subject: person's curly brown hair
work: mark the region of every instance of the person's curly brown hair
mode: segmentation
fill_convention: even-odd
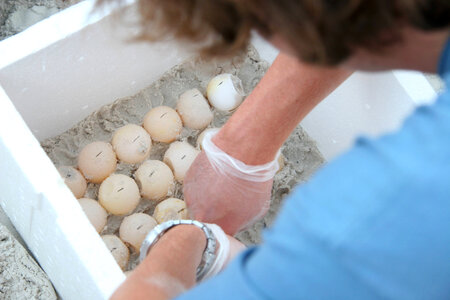
[[[255,29],[268,39],[276,33],[292,46],[303,61],[324,65],[336,65],[348,57],[354,48],[361,47],[377,52],[385,45],[399,40],[398,30],[404,23],[423,30],[444,29],[450,27],[450,0],[176,0],[138,0],[138,5],[141,16],[141,39],[159,40],[169,35],[179,39],[197,42],[207,41],[201,52],[210,56],[231,55],[246,48],[249,42],[251,30]],[[117,1],[118,0],[98,0],[98,4]]]

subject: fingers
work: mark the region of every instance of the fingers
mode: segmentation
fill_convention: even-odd
[[[211,165],[204,152],[198,155],[198,156],[186,175],[183,188],[184,198],[192,218],[209,223],[214,223],[220,225],[226,233],[232,235],[245,228],[259,219],[267,212],[270,205],[270,199],[273,180],[271,179],[264,182],[256,182],[234,177],[228,174],[218,173]]]

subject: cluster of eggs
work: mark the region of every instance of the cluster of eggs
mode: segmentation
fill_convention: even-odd
[[[154,107],[145,115],[142,126],[131,124],[126,125],[116,130],[110,143],[99,141],[88,144],[80,152],[78,158],[78,170],[70,166],[63,166],[58,169],[65,182],[79,202],[86,215],[97,232],[101,233],[106,226],[108,215],[125,216],[120,224],[119,235],[102,235],[103,240],[121,268],[125,269],[128,263],[130,254],[128,246],[137,254],[145,237],[157,224],[174,219],[185,219],[189,217],[185,202],[180,199],[169,197],[176,181],[182,184],[186,173],[200,151],[185,141],[177,141],[184,126],[196,130],[204,130],[198,137],[197,144],[199,149],[205,132],[211,129],[206,129],[214,118],[209,103],[217,110],[230,111],[236,108],[243,100],[242,86],[238,78],[230,74],[221,74],[211,80],[207,88],[207,100],[198,89],[192,89],[185,92],[179,97],[175,109],[165,106]],[[170,143],[162,161],[156,160],[148,160],[153,142]],[[140,164],[133,177],[115,173],[117,160],[130,164]],[[142,198],[157,203],[152,216],[145,213],[133,213]],[[87,182],[99,184],[98,199],[83,198],[87,189]]]

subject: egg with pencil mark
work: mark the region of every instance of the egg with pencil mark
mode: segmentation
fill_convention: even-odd
[[[211,105],[218,110],[223,111],[229,111],[233,110],[239,106],[242,102],[244,98],[245,94],[243,89],[241,80],[237,77],[231,74],[225,73],[226,74],[221,74],[215,77],[208,83],[207,90],[207,97]]]
[[[86,179],[91,182],[96,183],[100,183],[111,174],[116,170],[117,162],[116,155],[111,144],[103,142],[97,141],[99,142],[94,142],[87,145],[82,149],[78,157],[78,166],[80,170]]]
[[[200,152],[188,143],[186,142],[177,142],[172,143],[167,150],[164,155],[163,161],[171,168],[174,174],[175,178],[178,182],[182,183],[187,172],[190,167]]]
[[[152,144],[150,136],[145,129],[140,126],[133,124],[128,124],[118,129],[114,134],[111,143],[116,154],[119,159],[120,160],[126,163],[133,164],[141,162],[145,160],[149,156]]]
[[[137,206],[140,200],[140,196],[139,189],[135,181],[131,178],[125,175],[119,174],[113,174],[103,181],[98,191],[99,202],[108,212],[114,215],[126,215],[131,213]]]
[[[169,198],[159,203],[155,208],[153,216],[154,218],[159,224],[169,220],[175,220],[188,219],[189,216],[186,204],[183,200],[175,198]]]
[[[189,128],[199,130],[203,129],[208,126],[211,122],[213,118],[213,114],[207,101],[204,97],[202,93],[197,89],[192,89],[183,93],[179,98],[177,102],[176,110],[180,115],[184,125]]]
[[[173,109],[169,107],[165,106],[160,106],[152,109],[145,115],[143,125],[145,129],[150,135],[153,140],[158,142],[169,143],[177,139],[181,132],[182,128],[182,122],[180,117],[177,112]]]
[[[128,263],[130,254],[128,249],[126,246],[117,236],[113,235],[103,235],[102,239],[108,249],[121,269],[124,270],[126,267]]]
[[[57,168],[66,185],[67,185],[75,197],[78,199],[83,197],[85,193],[87,188],[87,184],[86,180],[80,171],[79,171],[73,167],[69,166],[61,166]]]
[[[174,176],[171,169],[163,162],[156,160],[147,160],[138,168],[134,175],[136,181],[140,189],[141,195],[145,198],[154,201],[158,201],[165,197],[170,193],[171,193],[175,183],[174,180]]]
[[[158,224],[153,217],[144,213],[136,213],[124,218],[120,226],[119,231],[119,235],[121,240],[128,244],[133,248],[136,253],[139,253],[141,245],[147,234]]]

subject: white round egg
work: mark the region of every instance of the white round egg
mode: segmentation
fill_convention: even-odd
[[[132,247],[136,253],[139,253],[141,245],[147,234],[158,224],[153,217],[144,213],[136,213],[124,218],[120,226],[119,233],[120,239]]]
[[[185,126],[192,129],[199,130],[203,129],[208,126],[211,122],[213,118],[213,114],[207,101],[202,94],[198,89],[192,89],[183,93],[179,98],[177,104],[176,109],[179,114],[180,115],[184,125]]]
[[[111,144],[103,142],[94,142],[85,146],[81,151],[78,158],[78,166],[80,170],[88,181],[95,183],[100,183],[107,177],[115,171],[117,163],[116,155],[111,145]]]
[[[69,166],[61,166],[57,168],[66,185],[67,185],[75,197],[78,199],[83,197],[85,193],[87,188],[87,184],[86,180],[82,174],[78,170],[73,167]]]
[[[80,200],[79,198],[79,203],[90,222],[94,227],[99,234],[104,228],[107,222],[107,217],[108,215],[104,208],[95,200],[87,198],[81,198]]]
[[[174,176],[171,170],[165,163],[158,160],[148,160],[143,163],[137,170],[134,175],[135,179],[138,184],[140,188],[141,195],[145,198],[150,200],[157,201],[167,196],[171,192],[174,185]]]
[[[140,200],[140,196],[139,189],[135,181],[131,178],[125,175],[119,174],[113,174],[103,181],[100,186],[98,195],[100,204],[110,213],[114,215],[126,215],[132,212],[137,206]]]
[[[120,128],[115,132],[113,137],[111,143],[116,154],[119,159],[124,162],[131,164],[139,163],[146,159],[150,155],[151,145],[152,145],[150,136],[145,129],[140,126],[133,124],[129,124]]]
[[[200,134],[197,139],[197,148],[201,150],[202,150],[202,143],[206,133],[213,131],[215,131],[219,129],[220,128],[208,128],[206,129],[202,132]]]
[[[177,112],[173,109],[169,107],[165,106],[160,106],[152,109],[145,115],[143,125],[145,129],[150,135],[153,140],[160,142],[169,143],[175,140],[180,135],[182,128],[182,122],[180,117]]]
[[[125,269],[128,263],[130,254],[128,249],[126,246],[117,236],[113,235],[105,235],[103,236],[102,237],[103,241],[111,253],[115,260],[122,270]]]
[[[167,150],[164,155],[163,161],[171,168],[177,181],[182,183],[187,172],[190,167],[200,152],[188,143],[186,142],[177,142],[172,143]]]
[[[186,203],[182,200],[175,198],[169,198],[159,203],[155,208],[153,216],[154,218],[159,224],[169,220],[173,220],[188,219],[188,213]]]
[[[211,105],[218,110],[223,111],[230,111],[238,107],[242,102],[244,98],[244,93],[241,80],[237,77],[231,74],[225,73],[226,74],[221,74],[213,78],[209,83],[207,87],[207,97]]]

